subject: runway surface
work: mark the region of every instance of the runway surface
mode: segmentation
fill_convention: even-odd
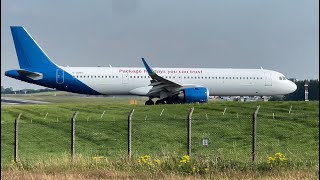
[[[30,104],[46,104],[50,102],[39,101],[31,100],[27,100],[15,98],[5,97],[1,97],[1,105],[15,105]]]

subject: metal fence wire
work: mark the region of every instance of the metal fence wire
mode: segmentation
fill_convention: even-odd
[[[191,128],[191,150],[192,156],[211,156],[219,158],[246,162],[251,161],[252,149],[252,114],[242,114],[236,113],[220,114],[196,114],[192,115]],[[302,161],[318,159],[319,145],[319,116],[309,116],[305,114],[297,114],[289,115],[284,113],[275,115],[274,114],[258,114],[257,123],[256,151],[257,161],[265,161],[268,156],[277,152],[281,152],[295,159]],[[184,115],[178,115],[167,113],[163,113],[156,115],[148,115],[147,113],[135,112],[132,118],[132,153],[138,155],[144,155],[148,154],[152,155],[163,156],[174,154],[183,155],[187,153],[187,126],[187,113]],[[114,116],[109,114],[100,115],[82,116],[80,111],[75,123],[75,155],[79,154],[91,157],[100,156],[113,156],[126,155],[128,148],[128,114]],[[57,118],[57,115],[48,115],[45,117],[30,119],[24,114],[19,121],[19,159],[30,159],[36,157],[47,157],[64,154],[70,155],[71,139],[71,117],[67,119]],[[14,125],[13,121],[1,121],[1,162],[14,160]],[[305,128],[300,131],[294,131],[298,128]]]

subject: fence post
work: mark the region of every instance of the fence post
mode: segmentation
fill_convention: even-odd
[[[224,110],[223,115],[224,115],[227,109],[227,106]]]
[[[132,116],[134,112],[134,109],[132,109],[129,114],[128,117],[128,157],[130,161],[132,153],[131,150],[131,140],[132,126],[132,122],[131,124],[132,120]]]
[[[187,143],[188,141],[187,146],[187,154],[190,158],[191,156],[191,122],[192,114],[194,110],[194,107],[192,107],[189,111],[187,121]]]
[[[76,111],[73,115],[72,119],[71,120],[71,159],[72,163],[74,162],[75,150],[75,123],[77,115],[78,112]]]
[[[48,114],[48,112],[47,112],[44,118],[45,120]]]
[[[292,106],[291,106],[289,110],[289,114],[291,114]]]
[[[164,109],[163,109],[160,114],[159,116],[161,117],[163,113]]]
[[[103,113],[102,113],[100,118],[102,119],[103,115],[105,114],[105,110],[104,109]]]
[[[255,162],[256,150],[256,127],[257,123],[256,122],[257,116],[260,106],[257,106],[257,108],[253,114],[252,130],[252,161]]]
[[[14,139],[14,160],[16,163],[19,159],[18,150],[18,141],[19,143],[18,136],[18,131],[19,133],[18,127],[18,123],[20,118],[22,114],[23,113],[19,113],[18,117],[15,119],[15,124]]]

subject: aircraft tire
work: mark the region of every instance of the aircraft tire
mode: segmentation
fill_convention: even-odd
[[[157,105],[161,104],[165,104],[165,101],[163,100],[157,100],[155,104]]]
[[[145,102],[145,105],[154,105],[154,102],[151,100],[149,100]]]

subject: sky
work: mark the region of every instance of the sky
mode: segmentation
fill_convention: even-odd
[[[221,1],[207,0],[159,0],[155,1],[145,0],[97,0],[93,1],[81,0],[58,0],[54,1],[44,0],[40,1],[32,0],[1,0],[1,85],[5,87],[13,87],[14,90],[28,88],[34,88],[38,89],[43,87],[30,84],[4,76],[5,71],[11,69],[19,69],[18,62],[9,26],[15,25],[24,26],[50,58],[57,64],[63,66],[100,66],[143,67],[141,57],[145,58],[152,67],[176,67],[243,68],[261,68],[274,70],[284,74],[287,78],[308,79],[319,79],[319,0],[225,0]]]

